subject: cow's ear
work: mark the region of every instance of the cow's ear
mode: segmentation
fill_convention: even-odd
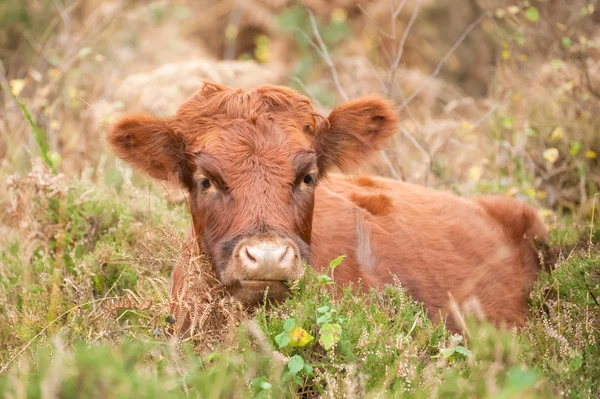
[[[324,173],[333,166],[338,166],[343,172],[359,165],[375,152],[383,148],[386,139],[395,133],[398,119],[395,107],[391,101],[377,96],[360,98],[334,108],[328,117],[329,127],[324,129],[317,133],[318,164],[320,172]]]
[[[171,128],[170,119],[157,118],[150,116],[128,116],[118,121],[114,126],[108,137],[108,141],[117,155],[134,167],[143,171],[152,177],[162,180],[183,180],[183,173],[186,167],[185,144],[184,139]]]

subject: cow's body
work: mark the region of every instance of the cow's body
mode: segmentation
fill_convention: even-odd
[[[312,264],[317,267],[325,266],[333,256],[342,255],[348,256],[335,272],[335,279],[340,283],[356,282],[359,278],[368,286],[378,286],[394,282],[395,276],[415,299],[424,303],[431,316],[436,320],[440,309],[445,316],[450,308],[449,293],[459,305],[466,305],[471,298],[477,298],[483,311],[491,320],[522,324],[527,314],[527,293],[538,273],[539,262],[531,239],[546,237],[545,228],[532,208],[516,200],[500,197],[485,197],[475,200],[461,198],[449,193],[387,179],[365,177],[353,178],[336,175],[316,191],[315,211],[313,226]],[[454,327],[455,320],[448,318],[448,327]],[[504,216],[497,219],[497,212]]]
[[[451,194],[388,179],[331,174],[330,169],[349,170],[380,149],[387,138],[396,132],[397,115],[394,105],[379,97],[364,98],[336,107],[326,119],[314,111],[308,99],[289,89],[275,86],[261,86],[246,93],[215,85],[208,85],[181,106],[176,116],[164,119],[142,116],[125,118],[116,125],[108,139],[119,156],[157,179],[176,179],[187,190],[195,237],[200,249],[207,254],[219,280],[235,297],[249,304],[262,300],[266,286],[272,299],[279,299],[287,295],[286,283],[301,275],[303,258],[319,269],[341,254],[348,256],[335,272],[335,280],[342,284],[362,282],[364,288],[381,286],[399,281],[415,299],[423,302],[434,320],[447,316],[454,300],[461,307],[473,305],[492,321],[522,325],[527,313],[527,294],[537,275],[539,266],[533,244],[534,239],[546,237],[547,231],[534,210],[522,202],[503,197],[461,198]],[[173,303],[181,302],[182,269],[173,272]],[[455,318],[447,318],[448,327],[457,331],[460,326]],[[185,318],[174,305],[175,318]]]

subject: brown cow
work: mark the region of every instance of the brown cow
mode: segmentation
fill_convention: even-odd
[[[533,208],[513,199],[501,197],[483,197],[471,200],[423,187],[382,178],[352,177],[327,172],[336,167],[346,172],[380,149],[397,128],[397,117],[393,104],[379,97],[362,98],[337,107],[325,118],[314,111],[309,100],[290,89],[276,86],[261,86],[245,92],[209,83],[182,105],[175,116],[164,119],[146,116],[127,117],[118,122],[108,138],[118,156],[157,179],[175,179],[187,190],[194,231],[199,246],[209,257],[218,278],[238,299],[250,304],[260,301],[267,286],[273,299],[287,295],[285,282],[296,278],[303,271],[302,258],[318,269],[327,265],[329,260],[341,254],[348,256],[334,274],[337,283],[362,282],[364,287],[381,287],[397,278],[414,298],[423,302],[434,320],[450,312],[450,294],[461,306],[476,297],[484,313],[491,321],[522,325],[528,312],[527,295],[540,269],[532,240],[546,237],[547,231]],[[183,271],[175,269],[172,296],[176,297]],[[455,320],[448,318],[447,326],[456,331],[459,326]]]

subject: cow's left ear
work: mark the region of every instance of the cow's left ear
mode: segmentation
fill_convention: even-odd
[[[326,173],[331,167],[336,166],[343,171],[348,171],[362,163],[375,152],[383,148],[386,139],[396,132],[398,117],[393,103],[386,99],[376,96],[360,98],[334,108],[328,118],[330,126],[317,133],[318,166],[321,173]]]

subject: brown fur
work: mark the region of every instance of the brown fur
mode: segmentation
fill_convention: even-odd
[[[374,194],[365,194],[354,192],[349,193],[349,199],[357,205],[370,213],[375,216],[380,216],[388,214],[392,211],[393,205],[392,201],[390,197],[382,193]]]
[[[208,254],[219,280],[233,292],[243,292],[243,296],[256,298],[259,288],[268,283],[246,278],[239,266],[237,251],[241,239],[263,240],[272,237],[289,243],[297,254],[317,268],[324,268],[332,258],[342,255],[348,256],[334,274],[336,281],[344,284],[362,281],[364,287],[381,287],[397,278],[414,298],[424,303],[433,319],[450,314],[450,295],[462,306],[472,306],[475,297],[484,314],[494,322],[522,325],[527,315],[527,294],[540,268],[532,245],[535,238],[546,238],[547,231],[532,208],[511,198],[487,197],[471,200],[426,188],[381,178],[347,176],[326,173],[333,167],[348,171],[382,148],[385,140],[395,132],[397,119],[393,104],[377,96],[359,99],[335,108],[327,119],[315,113],[308,99],[289,89],[276,86],[262,86],[246,92],[207,83],[204,88],[186,102],[173,118],[129,117],[116,124],[108,139],[118,156],[159,179],[177,178],[188,191],[195,236],[201,249]],[[182,277],[180,271],[174,270],[173,296]],[[454,331],[461,327],[450,317],[446,324]],[[323,181],[316,185],[306,178],[314,175]]]

